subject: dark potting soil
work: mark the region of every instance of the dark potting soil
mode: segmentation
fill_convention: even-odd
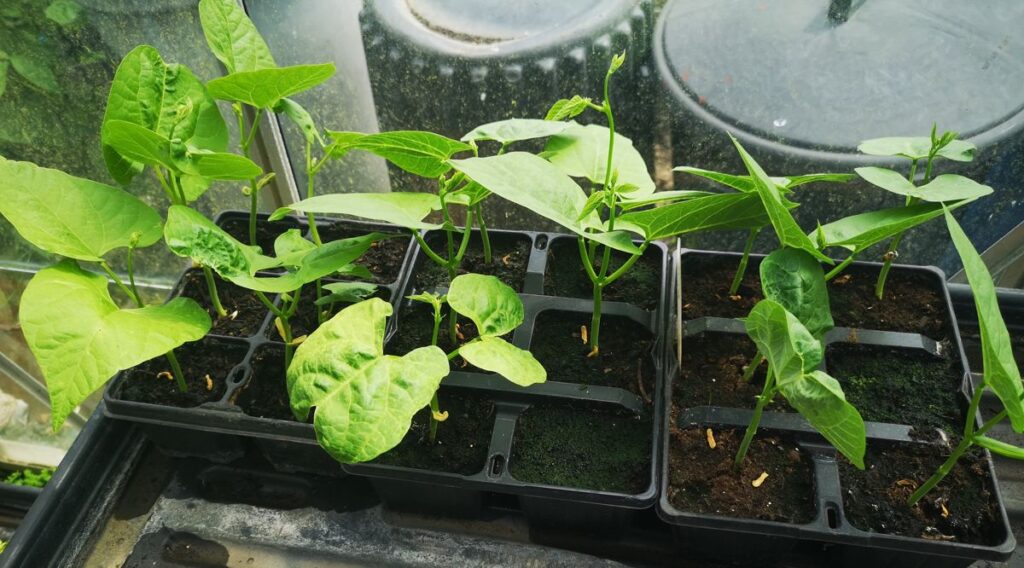
[[[661,291],[662,275],[662,251],[657,248],[649,248],[645,253],[623,276],[604,288],[602,295],[604,301],[628,302],[647,310],[653,310],[657,308]],[[544,284],[544,294],[564,297],[593,298],[593,285],[581,261],[576,239],[561,238],[553,241],[549,249]],[[609,274],[620,267],[630,256],[624,253],[614,252],[611,257]],[[595,262],[595,271],[600,270],[602,258],[600,252]]]
[[[844,459],[840,459],[840,476],[844,497],[844,513],[850,523],[861,530],[935,540],[952,540],[960,542],[989,545],[999,544],[1006,538],[999,527],[999,512],[985,464],[980,451],[969,452],[959,460],[949,475],[914,507],[907,506],[908,497],[932,475],[948,456],[948,451],[932,446],[907,445],[869,446],[865,456],[866,469],[861,471]]]
[[[123,400],[186,408],[221,399],[226,389],[226,379],[233,367],[242,362],[247,350],[246,345],[207,339],[196,343],[190,343],[175,350],[188,387],[186,392],[181,392],[171,374],[171,367],[166,358],[162,356],[151,360],[127,371],[126,379],[121,383],[117,397]]]
[[[836,344],[827,349],[825,361],[828,372],[839,381],[848,401],[856,407],[866,421],[913,425],[917,436],[933,439],[937,437],[936,427],[952,434],[963,428],[964,412],[960,390],[963,376],[950,360],[937,358],[925,353],[911,350],[890,349],[864,345]]]
[[[404,355],[417,348],[431,345],[433,325],[433,307],[418,302],[402,308],[399,320],[399,324],[395,334],[385,346],[385,353],[393,355]],[[458,321],[458,333],[462,333],[462,339],[456,338],[456,342],[451,341],[448,330],[448,319],[451,315],[446,305],[442,310],[444,318],[439,329],[438,346],[448,354],[458,346],[479,336],[474,323],[467,318],[461,316]],[[452,368],[466,372],[485,372],[469,364],[459,356],[452,363]],[[501,337],[507,341],[512,342],[512,332]]]
[[[295,421],[290,406],[284,364],[284,347],[273,345],[266,345],[255,352],[251,360],[252,376],[237,394],[236,404],[249,416]]]
[[[209,334],[236,337],[248,337],[257,333],[267,313],[266,309],[254,292],[242,288],[224,280],[215,275],[217,294],[228,315],[222,318],[218,316],[212,305],[204,274],[201,268],[187,271],[183,279],[183,287],[180,295],[197,301],[210,314],[212,325]]]
[[[682,409],[700,406],[714,406],[752,408],[756,405],[756,397],[761,394],[766,376],[766,364],[761,364],[749,382],[743,380],[743,374],[756,352],[756,347],[747,336],[718,333],[704,333],[685,338],[683,344],[683,359],[678,379],[673,383],[673,404]],[[770,411],[792,412],[791,408],[780,395],[765,408]]]
[[[894,268],[887,277],[883,300],[878,300],[874,293],[879,267],[850,267],[829,283],[830,304],[836,326],[914,333],[921,334],[937,340],[947,339],[949,327],[946,302],[936,278],[931,273],[905,270]]]
[[[762,299],[759,271],[760,258],[750,258],[740,287],[735,295],[730,296],[729,290],[740,262],[740,256],[727,256],[696,254],[683,255],[681,272],[682,282],[682,319],[695,319],[705,317],[718,317],[729,318],[746,317],[757,302]]]
[[[319,307],[315,304],[316,296],[315,284],[310,284],[303,287],[299,306],[296,312],[289,320],[292,330],[292,337],[297,338],[311,333],[319,327],[318,310],[324,310],[328,311],[327,319],[329,319],[346,307],[352,305],[351,303],[339,302],[326,306]],[[283,341],[281,334],[273,322],[263,331],[266,338],[275,341]],[[378,288],[376,293],[371,296],[384,299],[386,301],[391,297],[388,288]],[[325,295],[330,293],[325,290]]]
[[[298,228],[294,223],[273,223],[258,219],[256,229],[257,244],[265,255],[274,256],[274,242],[276,238],[291,228]],[[219,225],[222,229],[237,240],[245,244],[250,244],[249,235],[249,224],[248,219],[229,219]]]
[[[653,345],[653,336],[644,326],[628,318],[604,315],[601,322],[600,349],[599,356],[590,358],[586,355],[592,350],[583,339],[581,331],[582,326],[590,327],[592,317],[588,314],[554,311],[546,311],[537,315],[530,350],[547,371],[549,381],[577,383],[622,388],[634,393],[650,403],[654,394],[654,375],[649,358]]]
[[[436,443],[430,444],[429,439],[430,408],[426,407],[414,416],[410,430],[396,447],[377,458],[373,463],[466,475],[476,474],[483,469],[487,460],[495,410],[493,402],[485,396],[466,389],[442,389],[438,394],[441,412],[448,412],[448,418],[438,425]]]
[[[705,427],[681,430],[672,427],[670,435],[668,498],[673,507],[681,511],[800,524],[810,522],[815,515],[813,472],[811,461],[798,447],[762,431],[753,440],[746,457],[739,469],[734,469],[733,462],[743,436],[743,430],[713,430],[716,447],[711,449]],[[764,473],[768,474],[758,488],[751,484]]]
[[[404,261],[411,239],[407,233],[378,231],[393,237],[375,242],[354,264],[365,267],[374,276],[369,282],[380,284],[390,284],[399,278]],[[357,230],[343,224],[334,224],[318,230],[322,242],[326,243],[331,241],[360,236],[373,231],[369,230]],[[361,280],[353,277],[341,277],[347,280]]]
[[[511,474],[520,481],[550,485],[633,494],[642,493],[651,484],[651,422],[649,416],[639,417],[617,406],[592,404],[546,403],[531,406],[517,418],[509,466]]]
[[[531,242],[526,236],[518,235],[498,234],[491,232],[489,235],[492,248],[492,257],[490,263],[485,262],[482,245],[479,233],[473,233],[457,274],[474,273],[495,276],[517,291],[522,292],[524,284],[530,252]],[[420,290],[448,286],[449,280],[447,269],[434,262],[421,252],[416,266],[414,278],[416,288]],[[442,233],[430,233],[425,240],[442,258],[447,258],[446,247],[446,236]],[[461,235],[456,233],[455,247],[459,246]]]

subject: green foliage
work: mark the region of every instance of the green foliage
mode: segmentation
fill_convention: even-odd
[[[282,98],[274,107],[274,112],[283,114],[299,127],[307,143],[312,144],[318,143],[323,145],[323,139],[311,116],[305,108],[295,101],[287,98]]]
[[[47,252],[86,261],[101,261],[103,255],[115,249],[127,247],[134,242],[136,247],[145,247],[156,243],[161,238],[161,219],[155,211],[139,199],[120,189],[69,175],[57,170],[42,168],[27,162],[8,161],[0,157],[0,212],[17,230],[24,239]]]
[[[549,110],[545,117],[545,121],[559,121],[572,119],[587,110],[592,104],[591,99],[576,95],[569,99],[561,99],[555,102]]]
[[[499,374],[514,384],[524,387],[546,381],[546,371],[530,352],[519,348],[498,337],[485,336],[476,341],[466,344],[459,349],[459,355],[469,363],[481,369]]]
[[[819,227],[810,236],[815,238],[822,248],[841,246],[857,253],[907,230],[942,215],[942,204],[933,203],[922,204],[877,210],[853,215]],[[954,210],[970,201],[951,204],[949,208]]]
[[[760,267],[761,285],[765,298],[777,302],[798,319],[807,329],[812,336],[820,339],[834,324],[830,309],[828,292],[822,268],[818,261],[803,250],[786,248],[774,251],[762,260]]]
[[[456,154],[472,150],[470,145],[431,132],[413,131],[396,131],[373,134],[327,131],[334,143],[330,149],[332,156],[340,157],[350,150],[361,150],[370,152],[386,159],[398,167],[413,174],[428,178],[436,178],[448,172],[451,168],[447,161]]]
[[[647,241],[705,231],[746,229],[762,227],[770,223],[759,196],[750,194],[728,193],[726,194],[704,194],[660,207],[624,213],[619,219],[616,227],[632,230],[644,236]]]
[[[43,468],[38,470],[28,469],[13,471],[4,478],[3,483],[28,487],[43,488],[51,479],[54,472],[54,468]]]
[[[201,339],[210,328],[211,322],[206,312],[190,298],[176,298],[163,305],[132,309],[119,309],[109,295],[107,278],[82,270],[73,260],[66,260],[38,272],[28,284],[21,298],[20,319],[26,340],[42,371],[50,393],[53,426],[56,431],[74,408],[119,371],[130,368],[164,353],[184,343]]]
[[[537,119],[510,119],[489,123],[479,126],[460,138],[463,142],[494,141],[504,145],[530,139],[543,138],[558,134],[565,130],[570,125],[566,123]]]
[[[210,94],[217,99],[240,102],[261,109],[271,109],[283,99],[321,84],[336,73],[334,63],[325,63],[260,69],[249,71],[237,71],[226,76],[211,80],[207,85]]]
[[[596,125],[581,126],[575,123],[570,123],[563,131],[551,136],[541,156],[546,159],[569,176],[584,178],[595,184],[603,184],[605,180],[610,132],[607,127]],[[616,134],[611,168],[619,184],[632,186],[632,191],[622,191],[623,194],[640,197],[653,194],[655,187],[643,158],[626,137]]]
[[[199,5],[199,15],[204,34],[211,51],[222,62],[229,73],[252,71],[277,67],[274,59],[266,43],[240,5],[234,0],[200,0]]]
[[[993,192],[992,188],[978,183],[966,177],[953,174],[946,174],[938,176],[933,180],[921,186],[916,186],[897,172],[885,168],[873,167],[862,167],[855,170],[859,176],[873,185],[899,195],[919,199],[923,201],[936,203],[974,199],[988,195]]]
[[[427,223],[422,220],[432,212],[439,210],[441,206],[440,200],[437,195],[425,193],[399,192],[389,193],[354,193],[321,195],[300,201],[278,209],[270,217],[271,221],[281,219],[293,211],[353,216],[378,221],[386,222],[414,230],[437,228],[441,225]]]
[[[914,160],[927,159],[931,153],[934,139],[934,128],[932,137],[890,137],[873,139],[862,142],[858,147],[859,151],[865,154],[879,156],[899,156]],[[955,140],[956,133],[946,133],[942,135],[949,140],[934,154],[954,161],[965,162],[973,161],[976,147],[967,141]],[[948,139],[951,134],[953,139]]]

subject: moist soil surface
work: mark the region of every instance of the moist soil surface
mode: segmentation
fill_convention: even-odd
[[[404,355],[415,349],[431,345],[433,325],[433,307],[417,302],[403,308],[400,315],[398,329],[385,346],[385,353],[393,355]],[[451,341],[448,330],[448,318],[452,316],[446,304],[442,309],[443,318],[438,337],[438,346],[448,354],[458,346],[478,337],[479,335],[474,323],[467,318],[461,316],[458,321],[458,333],[462,333],[462,340],[457,337],[455,342]],[[459,356],[451,363],[454,369],[466,372],[485,372],[469,364]],[[509,333],[501,337],[511,343],[513,333]]]
[[[317,314],[318,309],[329,310],[328,319],[352,304],[345,302],[334,302],[330,307],[326,306],[320,307],[315,304],[316,292],[314,283],[303,287],[299,307],[289,321],[292,329],[292,337],[297,338],[311,333],[320,326]],[[275,341],[284,341],[276,326],[272,322],[264,332],[266,338]],[[371,296],[388,300],[390,295],[389,290],[385,288],[378,288],[377,292]],[[330,293],[324,290],[325,295]]]
[[[268,311],[253,292],[237,286],[214,275],[218,296],[228,315],[222,318],[218,316],[210,300],[209,290],[202,270],[195,269],[187,272],[183,278],[183,287],[180,295],[194,300],[204,307],[211,317],[212,326],[208,334],[236,337],[249,337],[257,333]]]
[[[537,316],[530,349],[534,356],[548,372],[548,380],[563,382],[622,388],[634,393],[650,403],[654,394],[654,375],[649,358],[653,344],[652,334],[642,325],[627,318],[604,315],[601,324],[600,351],[597,357],[586,357],[591,348],[583,341],[581,327],[591,325],[591,314],[553,311],[545,311]]]
[[[710,448],[706,431],[704,427],[681,430],[672,427],[669,449],[668,496],[671,505],[680,511],[799,524],[810,522],[816,515],[812,462],[796,446],[762,431],[754,439],[740,469],[734,469],[733,462],[744,432],[740,430],[713,430],[716,448]],[[764,474],[768,474],[759,487],[753,487],[752,482]]]
[[[981,452],[969,452],[962,457],[947,477],[914,507],[908,506],[906,501],[916,488],[930,477],[947,456],[946,451],[933,446],[894,445],[869,447],[865,456],[866,471],[859,470],[844,459],[840,459],[840,477],[843,490],[845,516],[850,523],[861,530],[919,538],[989,545],[999,544],[1005,537],[1000,528],[1000,515]]]
[[[947,339],[949,327],[946,302],[936,277],[930,273],[893,268],[887,277],[883,300],[878,300],[874,294],[879,268],[851,266],[829,283],[830,304],[836,326],[916,333],[938,340]]]
[[[274,242],[278,236],[290,229],[299,227],[295,223],[281,222],[273,223],[262,220],[257,220],[256,232],[257,244],[262,249],[263,255],[274,256]],[[248,219],[230,219],[218,225],[227,233],[244,244],[249,244],[249,226]]]
[[[370,248],[354,263],[367,269],[373,275],[372,279],[367,281],[377,284],[390,284],[398,280],[411,239],[407,233],[380,231],[393,237],[372,243]],[[318,230],[322,242],[326,243],[331,241],[361,236],[373,231],[369,229],[358,229],[338,223]],[[347,280],[361,280],[353,277],[342,277]]]
[[[481,240],[478,232],[474,232],[457,274],[474,273],[495,276],[518,292],[522,293],[530,254],[531,241],[527,236],[489,233],[492,250],[491,263],[485,262]],[[414,279],[415,285],[418,290],[449,286],[448,270],[434,262],[421,252],[416,265]],[[425,240],[440,257],[447,258],[446,246],[447,242],[444,234],[430,233]],[[461,234],[454,233],[456,249],[460,243]]]
[[[295,421],[294,416],[291,411],[289,397],[287,390],[284,363],[284,347],[268,345],[257,350],[251,360],[252,376],[237,396],[236,404],[249,416]],[[310,423],[312,420],[312,413],[310,413]]]
[[[746,336],[717,333],[704,333],[685,338],[683,345],[683,362],[678,379],[673,384],[673,404],[680,409],[702,406],[714,406],[744,408],[754,408],[757,396],[761,394],[766,376],[766,364],[761,364],[749,382],[743,380],[742,375],[756,352],[756,347]],[[782,396],[778,395],[765,409],[770,411],[793,412]]]
[[[839,381],[848,401],[858,409],[865,421],[912,425],[916,436],[933,439],[938,437],[936,427],[952,435],[963,427],[963,411],[961,391],[962,375],[949,360],[937,358],[923,352],[859,345],[839,344],[828,348],[825,361],[828,373]]]
[[[187,392],[181,392],[171,374],[171,367],[166,358],[161,356],[129,370],[116,396],[123,400],[186,408],[221,399],[226,389],[226,379],[232,368],[242,362],[247,350],[247,346],[212,340],[205,340],[200,342],[188,344],[175,350],[187,384]]]
[[[661,292],[662,270],[662,254],[660,249],[652,247],[621,277],[603,289],[602,296],[604,301],[628,302],[647,310],[653,310],[657,308]],[[545,274],[544,293],[548,295],[589,299],[593,297],[593,285],[581,261],[578,245],[575,239],[560,238],[553,241],[549,249]],[[610,274],[620,267],[631,255],[613,251],[608,272]],[[599,251],[595,264],[595,271],[600,271],[602,257]]]
[[[541,403],[526,409],[517,419],[509,467],[511,475],[523,482],[632,494],[642,493],[651,484],[651,438],[652,426],[649,417],[638,417],[616,406],[591,404]]]
[[[438,425],[436,442],[429,443],[430,408],[426,407],[414,416],[410,430],[396,447],[377,458],[373,463],[466,475],[476,474],[484,468],[488,456],[491,434],[493,429],[495,408],[493,403],[489,398],[465,389],[441,389],[438,395],[441,412],[448,412],[448,419]]]
[[[759,273],[760,258],[750,258],[740,287],[736,295],[730,296],[729,290],[740,262],[740,256],[728,256],[697,254],[687,254],[682,257],[682,319],[693,319],[705,317],[718,317],[729,318],[746,317],[754,306],[762,297]]]

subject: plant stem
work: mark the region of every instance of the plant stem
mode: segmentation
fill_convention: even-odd
[[[731,285],[729,292],[730,296],[736,295],[742,282],[747,268],[750,254],[757,236],[762,228],[752,228],[749,232],[738,268]]]
[[[257,108],[255,114],[252,127],[246,134],[245,124],[242,109],[240,104],[236,103],[234,109],[237,117],[243,155],[251,160],[250,146],[257,132],[258,131],[263,109]],[[256,232],[256,222],[258,210],[258,192],[256,178],[249,179],[250,201],[249,238],[251,245],[257,245]]]
[[[164,354],[172,369],[172,372],[179,390],[181,392],[187,392],[187,386],[182,369],[173,349]]]
[[[413,231],[413,235],[423,252],[434,262],[443,267],[448,267],[448,261],[443,258],[432,250],[430,246],[425,241],[419,231]]]
[[[900,232],[891,239],[883,258],[883,266],[876,281],[875,292],[876,299],[882,300],[884,296],[884,292],[885,284],[898,248],[904,233]],[[915,159],[912,163],[908,177],[908,181],[913,185],[919,160]],[[924,183],[928,183],[930,179],[933,159],[934,155],[930,155],[927,161],[926,171]],[[916,200],[912,197],[908,196],[905,201],[905,207],[913,204]]]
[[[644,242],[639,248],[639,252],[632,254],[630,258],[612,274],[603,279],[603,283],[607,285],[613,282],[625,274],[643,255],[650,242]]]
[[[489,238],[489,234],[487,230],[483,212],[483,204],[479,203],[476,207],[477,213],[477,224],[480,230],[482,242],[484,258],[484,262],[489,265],[492,261],[492,252],[491,243]]]
[[[219,318],[225,317],[227,313],[220,300],[214,275],[211,269],[207,266],[203,266],[203,271],[209,294],[211,298],[211,302]]]
[[[320,166],[314,166],[312,155],[312,143],[307,141],[306,146],[307,191],[307,199],[313,198],[315,189],[315,176]],[[319,235],[315,217],[312,212],[306,212],[307,217],[313,242],[318,246],[323,245]],[[320,298],[319,291],[316,299]]]
[[[750,363],[742,376],[743,382],[750,382],[757,369],[764,360],[764,358],[759,349],[750,361]]]
[[[589,335],[591,351],[588,357],[596,356],[599,352],[599,337],[602,312],[602,297],[604,284],[599,282],[594,284],[593,289],[593,310],[590,333]]]
[[[910,496],[908,500],[908,506],[915,506],[920,500],[946,477],[960,458],[973,444],[973,437],[969,437],[961,440],[961,441],[946,461],[937,469],[935,473]]]
[[[846,267],[854,261],[858,253],[859,252],[853,252],[838,265],[825,275],[825,281],[827,282],[831,280],[841,273]]]
[[[431,413],[429,431],[429,442],[432,444],[436,442],[437,431],[439,422],[435,417],[436,414],[440,414],[440,410],[438,396],[436,390],[430,402]]]
[[[742,463],[746,456],[753,438],[759,426],[763,410],[768,403],[774,398],[775,392],[775,383],[773,369],[769,367],[764,387],[761,394],[758,399],[750,424],[748,426],[734,461],[734,468],[738,469]]]

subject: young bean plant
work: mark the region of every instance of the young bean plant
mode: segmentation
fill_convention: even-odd
[[[383,349],[386,320],[392,313],[392,305],[375,297],[344,309],[311,334],[299,347],[287,372],[290,403],[296,419],[306,421],[311,410],[318,443],[341,463],[354,463],[372,460],[400,443],[410,428],[413,416],[421,409],[430,405],[431,419],[428,441],[435,441],[438,423],[449,418],[441,409],[437,394],[441,381],[450,371],[449,361],[459,356],[482,370],[496,373],[522,387],[546,381],[546,372],[529,352],[518,348],[500,338],[523,323],[523,306],[516,292],[493,276],[466,274],[455,277],[445,297],[424,295],[414,297],[434,306],[434,327],[431,345],[419,347],[402,356],[385,355]],[[446,301],[454,311],[473,321],[481,335],[447,354],[436,345],[441,318],[441,303]]]

